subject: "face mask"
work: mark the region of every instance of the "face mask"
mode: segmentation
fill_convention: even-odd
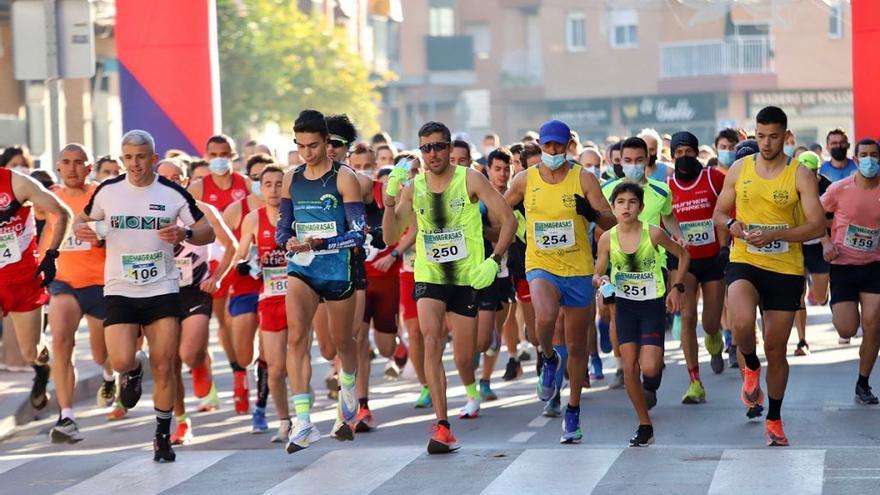
[[[565,154],[552,155],[546,152],[542,152],[542,163],[551,170],[555,170],[559,168],[566,162],[566,158]]]
[[[641,181],[644,176],[645,170],[644,165],[629,165],[626,164],[622,165],[624,176],[628,179],[633,182],[637,182]]]
[[[649,158],[649,162],[648,166],[653,166],[656,164],[658,157],[656,154],[654,155],[650,155]]]
[[[13,170],[22,174],[28,175],[30,174],[30,170],[28,167],[24,166],[17,166],[13,168]]]
[[[252,182],[251,185],[251,190],[253,194],[260,198],[262,197],[261,186],[261,184],[257,182]]]
[[[702,169],[702,165],[697,158],[689,156],[682,156],[675,159],[675,168],[674,172],[677,180],[687,183],[696,179],[699,175]]]
[[[306,251],[300,252],[292,255],[288,254],[287,259],[297,265],[302,266],[309,266],[315,258],[315,253],[311,249]]]
[[[784,145],[783,150],[784,154],[787,156],[792,157],[794,152],[794,148],[796,148],[792,145]]]
[[[718,162],[727,167],[731,166],[735,160],[735,150],[718,150]]]
[[[841,161],[846,160],[847,156],[847,149],[838,147],[839,148],[831,148],[830,153],[832,158],[837,161]]]
[[[858,165],[859,171],[864,177],[869,179],[876,177],[880,168],[880,162],[878,159],[871,157],[863,157],[859,159]]]
[[[212,173],[219,175],[224,175],[230,172],[232,167],[231,159],[223,158],[219,157],[217,158],[213,158],[209,163],[209,167]]]
[[[600,178],[601,174],[601,171],[599,167],[585,167],[588,172],[592,173],[595,177]]]

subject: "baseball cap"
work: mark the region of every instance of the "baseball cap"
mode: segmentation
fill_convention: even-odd
[[[551,142],[556,142],[565,145],[567,145],[571,138],[571,132],[569,126],[563,122],[558,120],[551,120],[541,126],[539,134],[539,142],[543,144]]]

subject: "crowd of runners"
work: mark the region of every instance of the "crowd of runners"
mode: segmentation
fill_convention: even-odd
[[[666,331],[681,343],[690,379],[681,403],[703,404],[707,394],[700,376],[698,322],[713,374],[735,367],[742,374],[741,401],[750,419],[765,415],[767,445],[788,446],[780,415],[789,373],[787,344],[793,327],[799,332],[795,355],[807,355],[806,306],[829,304],[842,342],[862,336],[854,396],[859,404],[878,404],[868,381],[880,344],[880,196],[877,140],[861,138],[852,149],[844,130],[829,131],[824,150],[798,147],[783,110],[766,106],[750,131],[725,129],[709,145],[685,130],[666,137],[649,128],[634,136],[585,146],[563,121],[551,120],[507,148],[493,135],[486,136],[479,159],[474,144],[455,137],[442,122],[422,125],[417,148],[400,152],[385,134],[363,143],[347,116],[303,110],[292,127],[296,147],[283,166],[268,147],[250,142],[240,154],[231,137],[212,135],[199,158],[172,149],[161,160],[151,134],[134,129],[123,136],[119,157],[94,159],[80,143],[65,145],[54,168],[58,182],[29,171],[21,148],[5,150],[0,171],[0,309],[11,317],[19,348],[36,373],[29,401],[38,411],[48,404],[47,383],[53,381],[60,413],[48,436],[53,443],[82,441],[74,410],[74,338],[84,317],[93,359],[104,371],[96,402],[112,421],[124,418],[140,399],[145,366],[149,366],[156,419],[154,461],[175,461],[173,446],[192,443],[195,431],[184,398],[191,393],[199,400],[198,412],[220,408],[209,344],[212,317],[233,378],[234,412],[251,415],[253,432],[266,432],[277,421],[271,441],[284,444],[289,454],[305,449],[323,436],[311,420],[313,343],[332,371],[324,379],[330,398],[339,402],[330,437],[345,441],[378,427],[369,405],[371,362],[380,355],[392,380],[411,366],[422,389],[413,407],[433,409],[437,419],[426,450],[434,455],[459,449],[449,420],[444,352],[451,346],[457,376],[467,393],[457,418],[479,418],[481,402],[497,399],[490,380],[505,348],[504,381],[521,379],[525,360],[536,360],[536,392],[546,417],[562,418],[561,444],[581,443],[580,392],[594,380],[608,379],[609,389],[625,389],[638,420],[630,446],[647,446],[655,441],[651,416],[663,375]],[[605,378],[600,354],[613,354],[615,372]],[[757,345],[762,342],[766,366],[764,385]],[[51,339],[42,339],[45,319]]]

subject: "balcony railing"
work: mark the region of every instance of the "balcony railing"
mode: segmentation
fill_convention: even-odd
[[[752,74],[774,74],[772,38],[764,36],[740,37],[722,40],[668,43],[661,45],[661,78],[671,78]]]

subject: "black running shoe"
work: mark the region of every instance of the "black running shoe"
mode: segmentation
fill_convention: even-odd
[[[174,462],[176,458],[176,454],[173,452],[170,435],[165,434],[157,434],[154,438],[153,446],[154,450],[154,462],[163,463],[170,462]]]
[[[49,395],[47,391],[47,387],[50,376],[50,367],[47,363],[42,365],[34,365],[33,368],[35,372],[32,388],[30,395],[30,403],[33,408],[37,410],[42,410],[47,404],[49,399]]]
[[[752,419],[757,418],[762,416],[764,408],[762,405],[758,404],[753,407],[748,408],[746,414],[748,419]]]
[[[125,373],[120,374],[119,381],[120,396],[119,398],[123,406],[127,409],[133,409],[136,405],[140,398],[142,393],[142,388],[141,384],[143,371],[140,363],[135,370]]]
[[[855,399],[856,403],[866,405],[875,405],[880,404],[880,400],[878,400],[878,397],[873,394],[870,386],[862,387],[857,384],[855,388]]]
[[[521,376],[523,372],[519,362],[514,358],[511,357],[508,361],[505,372],[503,376],[503,381],[512,381]]]
[[[648,410],[650,410],[657,405],[657,400],[656,391],[650,391],[644,388],[644,393],[647,406]]]
[[[632,447],[645,447],[654,443],[653,425],[639,425],[636,433],[630,440],[629,445]]]

